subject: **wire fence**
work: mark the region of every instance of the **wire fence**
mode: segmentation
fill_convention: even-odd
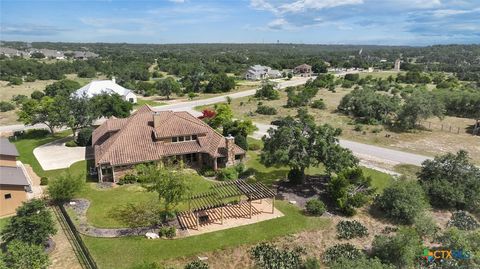
[[[428,121],[421,121],[420,124],[426,128],[430,129],[431,130],[438,130],[446,132],[454,133],[455,134],[459,134],[465,130],[463,129],[465,128],[443,123],[435,123]]]
[[[91,255],[88,249],[84,243],[74,224],[65,209],[63,205],[54,206],[57,215],[59,219],[60,224],[65,231],[68,239],[72,244],[74,251],[77,256],[82,268],[89,269],[98,269],[97,265],[94,259]]]

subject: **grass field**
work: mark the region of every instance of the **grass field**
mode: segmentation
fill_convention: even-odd
[[[478,164],[480,164],[480,144],[477,137],[473,136],[467,132],[468,127],[473,124],[474,120],[470,119],[453,117],[445,117],[441,120],[437,118],[428,119],[423,125],[431,130],[420,130],[402,133],[394,132],[381,125],[361,125],[363,130],[359,131],[354,130],[356,125],[355,120],[345,115],[336,112],[336,109],[342,98],[353,89],[345,89],[338,87],[334,93],[321,88],[314,100],[319,99],[323,99],[326,104],[326,109],[321,110],[309,108],[309,113],[313,115],[318,124],[322,124],[327,123],[335,127],[342,129],[342,138],[368,144],[377,145],[385,147],[429,156],[433,156],[450,152],[456,152],[461,149],[468,151],[472,159]],[[246,97],[232,100],[231,105],[235,117],[241,119],[250,119],[255,122],[268,123],[272,121],[288,115],[293,116],[297,114],[296,109],[285,107],[287,100],[287,95],[284,90],[280,90],[280,100],[260,101],[265,105],[277,108],[277,115],[262,115],[255,113],[258,102],[254,97]],[[206,107],[198,107],[197,111]],[[452,130],[450,133],[450,126],[452,126]]]
[[[91,183],[77,196],[79,197],[88,199],[91,203],[87,212],[87,216],[89,223],[96,227],[109,228],[113,228],[124,227],[125,225],[119,222],[111,216],[111,213],[115,211],[116,208],[131,203],[136,203],[150,201],[156,201],[157,194],[153,192],[147,192],[145,189],[138,185],[126,185],[108,189],[101,189],[97,188],[95,183]],[[187,179],[187,184],[192,194],[208,191],[213,182],[208,181],[196,174],[192,173]],[[177,207],[178,210],[187,210],[187,205],[184,202]]]
[[[191,256],[220,249],[226,249],[245,244],[252,244],[282,236],[308,230],[318,230],[323,229],[329,225],[330,220],[320,217],[310,217],[306,216],[295,206],[281,201],[277,203],[277,207],[285,216],[279,218],[239,227],[216,232],[181,239],[167,240],[149,240],[142,237],[133,237],[109,239],[107,238],[96,238],[85,236],[83,237],[90,251],[93,255],[100,268],[127,268],[133,265],[145,262],[161,262],[170,259]]]
[[[7,217],[3,218],[0,218],[0,232],[2,231],[5,226],[6,226],[9,221],[11,217]]]

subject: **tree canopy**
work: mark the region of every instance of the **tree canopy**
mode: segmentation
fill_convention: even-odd
[[[328,172],[339,172],[346,168],[356,166],[358,161],[349,150],[342,148],[338,143],[338,137],[341,133],[341,129],[336,129],[327,124],[318,126],[315,123],[312,116],[304,109],[300,109],[296,118],[288,116],[282,119],[277,129],[271,128],[268,131],[268,136],[263,136],[264,147],[261,154],[261,162],[267,166],[284,165],[288,166],[293,170],[298,170],[302,178],[304,177],[306,168],[323,164],[326,168]]]

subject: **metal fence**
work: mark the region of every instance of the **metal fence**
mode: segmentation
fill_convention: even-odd
[[[90,269],[98,269],[97,265],[83,241],[80,235],[70,217],[66,211],[63,205],[57,205],[59,206],[54,206],[56,210],[55,210],[59,219],[60,224],[65,231],[67,237],[71,243],[77,256],[79,261],[83,268]]]

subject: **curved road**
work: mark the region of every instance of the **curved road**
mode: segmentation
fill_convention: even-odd
[[[415,154],[405,152],[367,144],[341,139],[340,141],[340,145],[351,150],[356,155],[361,159],[368,160],[374,160],[380,162],[388,163],[393,165],[402,163],[415,165],[419,166],[424,161],[432,157]],[[206,99],[184,102],[162,106],[154,107],[155,110],[160,111],[170,110],[175,111],[187,111],[194,115],[202,114],[193,108],[195,107],[205,105],[209,105],[221,102],[225,102],[228,95],[232,99],[255,95],[256,89],[244,91]],[[0,126],[0,132],[7,131],[15,131],[38,128],[47,128],[42,123],[34,126],[14,125],[4,126]],[[268,129],[275,126],[259,123],[255,123],[259,130],[254,133],[252,137],[259,139],[266,134]],[[282,88],[304,84],[309,78],[298,78],[293,80],[279,83],[277,87]]]

